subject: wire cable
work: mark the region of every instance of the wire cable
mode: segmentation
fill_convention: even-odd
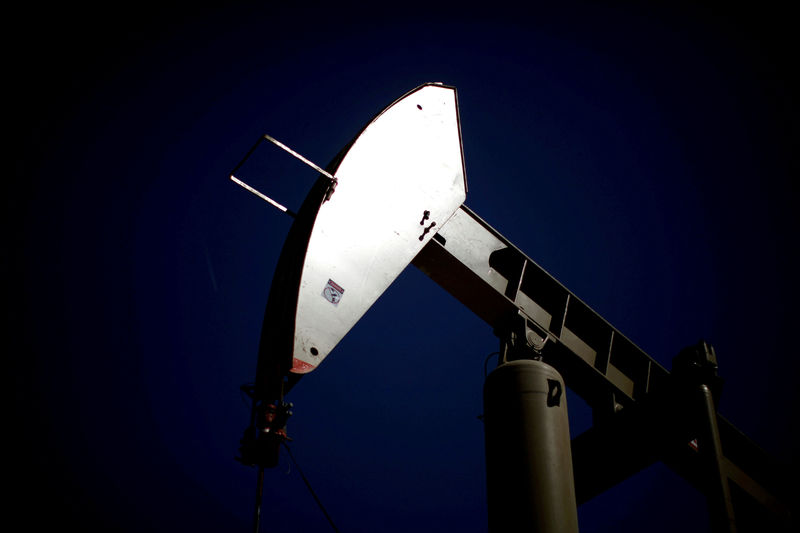
[[[310,483],[299,466],[288,445],[283,441],[284,446],[286,449],[291,460],[301,477],[312,496],[326,518],[328,522],[336,533],[340,533],[335,524],[311,486]]]

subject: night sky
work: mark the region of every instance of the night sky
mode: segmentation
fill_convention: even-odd
[[[261,325],[272,274],[292,219],[227,180],[228,173],[260,135],[268,133],[323,166],[381,109],[423,82],[440,81],[458,88],[468,187],[466,204],[666,368],[679,350],[704,338],[715,346],[725,386],[719,408],[722,414],[790,469],[797,469],[797,413],[798,235],[798,132],[797,34],[787,12],[661,3],[656,7],[575,3],[517,9],[494,2],[477,8],[396,3],[391,10],[339,5],[300,10],[255,3],[165,11],[134,4],[106,11],[38,7],[5,13],[6,122],[13,164],[4,198],[7,331],[4,353],[13,396],[5,432],[12,518],[24,520],[23,532],[77,526],[84,531],[250,531],[256,473],[233,460],[250,411],[238,387],[253,380]],[[341,532],[487,531],[481,394],[486,357],[499,346],[490,328],[414,267],[409,267],[318,369],[300,382],[287,398],[295,404],[288,428],[294,455]],[[578,509],[581,532],[707,531],[704,497],[659,463]],[[330,528],[285,454],[278,468],[266,472],[262,532],[329,532]],[[237,176],[296,210],[317,175],[274,147],[263,146]],[[592,425],[589,409],[572,394],[568,398],[573,437]]]

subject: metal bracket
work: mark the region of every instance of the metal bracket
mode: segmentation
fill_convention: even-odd
[[[509,321],[508,328],[496,328],[495,333],[500,339],[500,355],[498,359],[498,364],[502,364],[510,361],[524,359],[541,360],[544,348],[549,340],[554,340],[545,329],[522,313],[518,312]]]
[[[718,374],[718,365],[715,351],[712,345],[702,340],[695,345],[687,347],[680,351],[678,355],[673,358],[672,365],[672,375],[679,381],[691,386],[703,384],[708,386],[713,396],[714,402],[718,404],[724,381]]]
[[[265,134],[253,145],[243,158],[229,174],[229,178],[235,183],[269,203],[283,212],[295,218],[297,214],[291,210],[244,182],[235,176],[235,174],[249,158],[261,143],[266,140],[277,146],[305,164],[315,170],[329,179],[330,183],[325,197],[325,201],[330,200],[338,184],[338,179],[333,175],[319,166],[269,135]]]
[[[271,468],[277,466],[279,448],[283,442],[291,440],[286,433],[286,426],[288,419],[292,414],[293,404],[281,402],[277,404],[262,402],[258,402],[254,400],[253,413],[251,417],[251,425],[245,430],[241,440],[239,449],[240,455],[236,460],[248,466],[257,466],[261,468]]]

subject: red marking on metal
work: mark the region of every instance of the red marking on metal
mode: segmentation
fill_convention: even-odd
[[[293,365],[290,371],[294,373],[300,374],[304,374],[309,372],[313,370],[315,366],[303,361],[293,357]]]
[[[328,282],[329,285],[341,293],[345,292],[343,288],[333,281],[334,280],[329,279]]]

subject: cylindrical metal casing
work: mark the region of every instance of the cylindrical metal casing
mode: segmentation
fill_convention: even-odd
[[[523,532],[530,533],[574,533],[578,531],[577,515],[565,389],[563,379],[554,368],[540,361],[528,360],[517,360],[499,366],[487,377],[484,387],[484,417],[486,450],[489,533]]]

